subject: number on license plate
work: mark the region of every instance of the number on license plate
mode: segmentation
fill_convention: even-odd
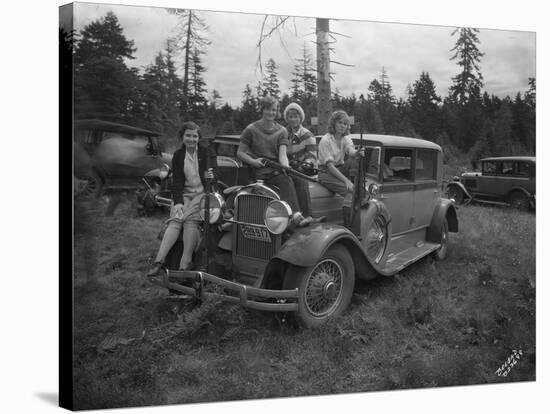
[[[245,225],[241,225],[241,230],[244,237],[250,239],[258,240],[266,242],[271,242],[271,238],[267,229],[265,228],[253,226]]]

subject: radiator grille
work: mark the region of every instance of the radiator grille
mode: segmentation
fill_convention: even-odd
[[[237,224],[236,247],[236,255],[268,260],[276,253],[278,239],[281,237],[270,234],[271,242],[264,241],[245,238],[241,229],[242,225]],[[264,215],[267,205],[272,199],[266,196],[246,194],[248,195],[239,195],[237,203],[236,220],[247,223],[264,225]]]

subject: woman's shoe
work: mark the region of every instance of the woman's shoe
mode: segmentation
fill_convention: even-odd
[[[163,266],[163,263],[161,262],[156,262],[152,264],[147,274],[147,277],[153,277],[157,276],[159,272],[160,272]]]
[[[298,212],[293,215],[291,222],[298,227],[303,227],[308,225],[314,220],[310,217],[305,217],[299,212]]]

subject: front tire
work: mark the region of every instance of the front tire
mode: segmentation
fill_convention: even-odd
[[[440,261],[444,260],[447,254],[448,248],[448,224],[447,219],[444,219],[443,225],[442,227],[441,242],[440,240],[441,245],[437,250],[433,252],[433,256],[435,260]]]
[[[464,193],[461,188],[455,185],[454,185],[447,187],[447,198],[450,199],[454,199],[456,204],[459,205],[463,203],[464,201]]]
[[[316,328],[321,326],[328,320],[340,316],[350,303],[355,283],[355,278],[353,262],[350,254],[343,245],[334,245],[327,250],[315,265],[308,267],[290,266],[286,273],[283,285],[284,290],[298,288],[299,292],[298,302],[299,308],[294,315],[297,321],[303,326],[310,328]]]

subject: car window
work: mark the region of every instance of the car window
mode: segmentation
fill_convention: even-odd
[[[227,143],[218,143],[217,146],[216,151],[217,155],[224,156],[232,157],[236,158],[237,154],[238,146],[236,145],[231,144]]]
[[[413,150],[410,149],[385,148],[384,158],[382,166],[383,172],[383,182],[408,181],[412,181],[412,176],[411,163]]]
[[[496,175],[497,169],[497,163],[494,161],[488,161],[482,163],[482,169],[483,175]]]
[[[415,170],[416,176],[416,180],[436,180],[437,172],[437,152],[433,150],[422,149],[418,149],[417,154]]]
[[[528,177],[529,175],[529,163],[525,162],[518,162],[517,165],[517,176],[522,177]]]
[[[514,162],[512,161],[503,161],[502,164],[501,174],[503,175],[512,176],[514,175]]]

